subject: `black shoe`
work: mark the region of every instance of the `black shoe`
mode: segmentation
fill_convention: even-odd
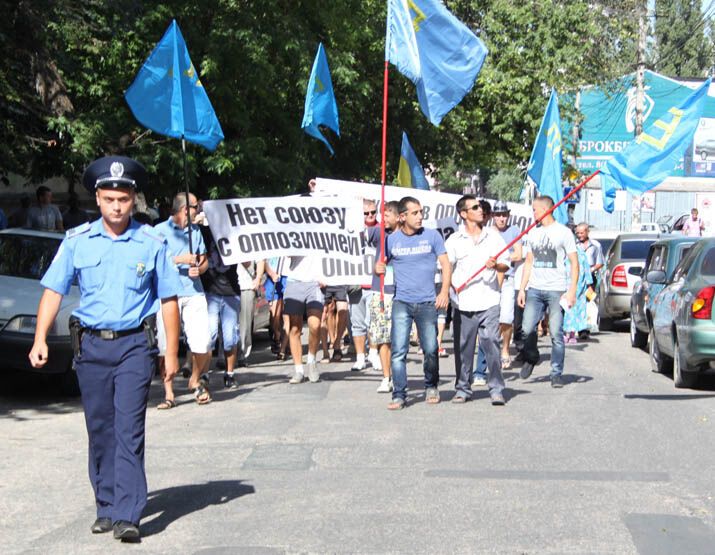
[[[525,356],[523,352],[524,351],[519,351],[515,357],[514,360],[514,362],[520,363],[518,362],[524,362],[525,360]]]
[[[248,366],[246,360],[244,359],[239,359],[237,362],[237,367],[240,368],[245,368]]]
[[[234,389],[238,387],[237,382],[236,384],[235,376],[226,374],[224,374],[224,387],[228,389]]]
[[[106,533],[112,530],[112,522],[110,518],[104,517],[100,517],[95,520],[91,527],[91,533],[96,534]]]
[[[114,539],[118,539],[122,541],[131,542],[136,542],[140,540],[140,534],[138,526],[130,522],[124,521],[119,521],[113,524],[113,533]]]
[[[555,376],[551,376],[551,386],[554,388],[561,388],[565,385],[564,384],[563,378],[559,375],[553,375]]]
[[[520,371],[520,378],[522,379],[526,379],[530,377],[532,373],[534,368],[534,364],[529,362],[525,362],[522,367]]]

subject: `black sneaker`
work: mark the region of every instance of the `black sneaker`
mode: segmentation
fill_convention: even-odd
[[[555,375],[551,376],[551,386],[554,388],[561,388],[565,385],[564,384],[563,378],[559,375]]]
[[[525,362],[522,367],[520,371],[520,378],[522,379],[526,379],[530,377],[532,373],[534,368],[534,364],[529,362]]]
[[[119,521],[113,524],[113,537],[124,542],[140,542],[140,534],[138,526],[132,523],[125,521]]]
[[[94,534],[99,534],[108,532],[112,530],[112,522],[110,518],[106,517],[100,517],[95,520],[91,527],[91,532]]]
[[[228,389],[233,389],[237,388],[237,384],[235,378],[235,376],[226,374],[224,374],[224,387]]]

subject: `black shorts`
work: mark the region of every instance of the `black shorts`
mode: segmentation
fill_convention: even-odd
[[[347,302],[348,298],[346,285],[339,285],[337,286],[327,286],[323,289],[325,305],[334,300],[338,302]]]

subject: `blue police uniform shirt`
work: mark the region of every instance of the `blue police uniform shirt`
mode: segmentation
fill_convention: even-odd
[[[154,229],[166,238],[171,259],[175,257],[189,252],[189,228],[181,228],[175,224],[171,216],[168,220],[156,225]],[[204,290],[200,278],[193,279],[189,277],[188,273],[190,266],[186,264],[177,265],[182,286],[182,290],[178,296],[189,296],[203,294]],[[206,254],[206,249],[205,244],[200,229],[197,225],[191,224],[191,235],[193,252],[197,254]]]
[[[62,295],[68,294],[73,281],[77,278],[81,295],[79,308],[73,311],[85,327],[118,331],[137,328],[146,317],[156,313],[160,307],[160,300],[180,295],[182,288],[175,266],[171,260],[165,239],[150,227],[131,220],[125,232],[115,239],[108,235],[101,218],[92,223],[87,223],[68,231],[52,263],[43,277],[41,285]]]

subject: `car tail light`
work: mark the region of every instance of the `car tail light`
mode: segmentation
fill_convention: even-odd
[[[611,285],[615,287],[627,287],[628,285],[626,274],[626,270],[624,265],[619,265],[614,268],[611,277]]]
[[[711,319],[712,315],[713,298],[715,297],[715,286],[710,286],[701,290],[697,295],[692,304],[691,309],[693,318],[698,319]]]

